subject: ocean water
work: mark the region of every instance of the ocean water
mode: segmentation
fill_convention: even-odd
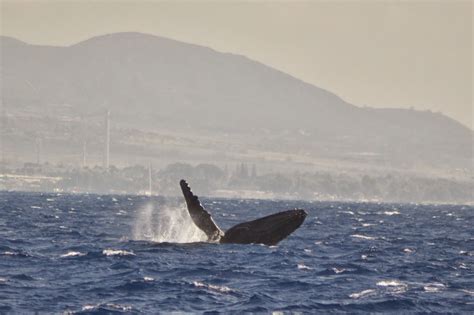
[[[226,229],[237,223],[290,208],[305,208],[309,214],[302,226],[277,246],[221,244],[204,243],[203,235],[189,220],[182,200],[156,197],[81,195],[0,192],[0,313],[39,312],[93,314],[127,313],[188,312],[234,313],[251,312],[311,313],[404,312],[474,313],[474,208],[469,206],[318,202],[201,199],[220,227]]]

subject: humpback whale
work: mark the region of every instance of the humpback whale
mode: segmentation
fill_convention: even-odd
[[[251,221],[241,223],[234,226],[224,232],[216,225],[209,212],[203,208],[197,196],[193,194],[189,186],[185,180],[181,180],[180,184],[187,206],[188,211],[195,225],[207,235],[210,242],[248,244],[255,243],[269,245],[274,245],[284,239],[299,227],[303,222],[307,215],[306,210],[300,209],[288,210],[267,216]]]

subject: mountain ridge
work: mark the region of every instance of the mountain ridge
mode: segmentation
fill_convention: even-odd
[[[433,155],[441,155],[440,162],[453,158],[465,160],[460,165],[467,166],[473,155],[467,146],[472,145],[473,130],[442,114],[404,109],[365,108],[352,105],[333,93],[241,55],[222,53],[207,47],[148,34],[125,32],[97,36],[69,46],[54,46],[22,45],[7,37],[0,37],[2,56],[2,97],[7,108],[27,103],[34,104],[31,108],[47,108],[54,104],[71,104],[77,116],[107,108],[112,110],[116,123],[143,128],[154,128],[158,123],[161,127],[190,130],[217,130],[234,133],[257,134],[261,142],[297,144],[302,151],[307,145],[313,153],[334,150],[335,155],[356,151],[369,151],[387,155],[409,152],[425,161],[433,160]],[[265,129],[272,136],[270,140],[264,133]]]

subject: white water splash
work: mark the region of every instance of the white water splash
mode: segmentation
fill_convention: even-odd
[[[133,239],[138,240],[145,240],[157,242],[184,243],[199,242],[206,241],[207,237],[193,222],[187,211],[184,207],[177,207],[163,206],[159,208],[155,208],[153,204],[150,203],[138,211],[137,217],[133,229]]]

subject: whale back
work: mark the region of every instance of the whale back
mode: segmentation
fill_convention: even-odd
[[[222,243],[233,243],[246,244],[255,243],[269,245],[274,245],[284,239],[299,227],[303,222],[307,214],[303,209],[295,209],[281,212],[251,221],[238,224],[226,231],[224,237],[219,241]]]

